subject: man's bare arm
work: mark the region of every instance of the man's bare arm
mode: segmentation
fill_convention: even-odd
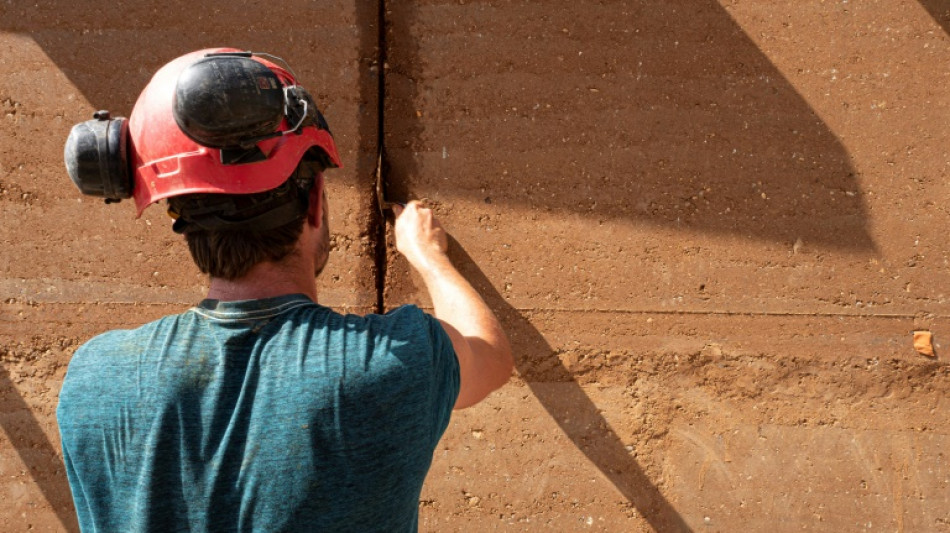
[[[420,206],[418,202],[412,202],[404,208],[393,206],[396,213],[395,231],[397,248],[421,275],[434,305],[434,314],[440,321],[450,337],[459,361],[462,386],[454,408],[459,409],[476,404],[509,380],[513,367],[512,352],[507,338],[495,316],[475,290],[451,263],[447,255],[447,235],[430,210]]]

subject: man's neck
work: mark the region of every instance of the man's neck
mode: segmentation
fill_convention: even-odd
[[[313,272],[313,265],[308,268],[303,262],[290,260],[279,263],[267,262],[258,264],[245,276],[236,280],[228,280],[212,277],[207,298],[224,301],[247,300],[269,298],[292,294],[304,294],[317,303],[316,281]]]

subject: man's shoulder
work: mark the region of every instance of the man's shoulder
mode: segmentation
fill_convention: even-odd
[[[387,311],[383,314],[373,314],[367,315],[363,318],[370,320],[378,320],[384,322],[402,322],[421,321],[425,315],[424,311],[415,304],[405,304]]]
[[[102,332],[89,340],[83,345],[94,344],[109,343],[124,339],[131,339],[154,334],[155,331],[171,326],[178,322],[182,317],[187,315],[188,311],[183,313],[167,315],[140,325],[128,328],[119,328]]]
[[[170,315],[131,329],[117,329],[104,332],[87,341],[76,350],[70,359],[67,372],[60,393],[59,414],[83,412],[107,411],[106,405],[112,405],[135,394],[144,379],[151,379],[152,373],[136,371],[136,366],[140,364],[144,346],[172,331],[180,315]]]
[[[384,314],[370,314],[361,318],[369,328],[377,330],[377,332],[391,336],[396,335],[424,332],[428,333],[433,326],[439,324],[436,319],[414,304],[406,304],[388,311]]]
[[[94,355],[106,355],[116,353],[128,353],[130,348],[140,346],[142,342],[155,336],[158,332],[172,328],[185,313],[168,315],[133,328],[116,329],[103,332],[95,336],[84,343],[78,348],[73,356],[73,360]]]

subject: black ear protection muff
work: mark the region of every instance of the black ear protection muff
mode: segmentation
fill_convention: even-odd
[[[117,202],[131,197],[133,188],[132,175],[127,152],[128,144],[128,121],[123,117],[112,118],[109,112],[104,110],[95,112],[93,119],[73,126],[65,145],[64,158],[69,176],[82,193],[87,195],[103,197],[107,203]]]

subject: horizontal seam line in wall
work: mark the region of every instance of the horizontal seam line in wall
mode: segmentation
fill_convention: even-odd
[[[818,317],[841,318],[914,319],[916,318],[949,319],[950,315],[929,313],[925,311],[917,313],[843,313],[821,312],[764,312],[733,310],[676,310],[630,309],[577,308],[538,307],[518,307],[513,309],[520,312],[534,313],[547,312],[613,314],[646,315],[696,315],[719,316],[780,317]],[[195,302],[146,302],[124,301],[36,301],[31,304],[24,302],[0,304],[0,308],[24,305],[49,306],[55,305],[140,306],[183,306],[192,307]],[[360,305],[338,306],[350,309],[373,309],[374,305]],[[432,311],[433,307],[419,306],[423,310]]]
[[[195,306],[195,301],[169,302],[147,302],[122,300],[110,301],[85,301],[79,300],[73,301],[69,300],[47,301],[41,301],[33,300],[10,303],[0,303],[0,309],[7,307],[20,307],[25,305],[33,307],[50,306],[73,306],[77,305],[98,306],[138,306],[142,307],[146,306],[163,307],[182,307],[184,312]],[[374,305],[365,304],[361,305],[339,305],[334,308],[360,309],[364,308],[369,309],[375,309]]]
[[[533,307],[519,307],[513,309],[520,312],[549,312],[644,315],[696,315],[729,316],[772,317],[798,317],[859,318],[908,319],[913,319],[921,317],[945,319],[950,318],[950,315],[933,314],[925,312],[915,313],[843,313],[821,312],[765,312],[721,310],[674,310],[579,308]],[[421,306],[421,309],[429,311],[434,308]]]

